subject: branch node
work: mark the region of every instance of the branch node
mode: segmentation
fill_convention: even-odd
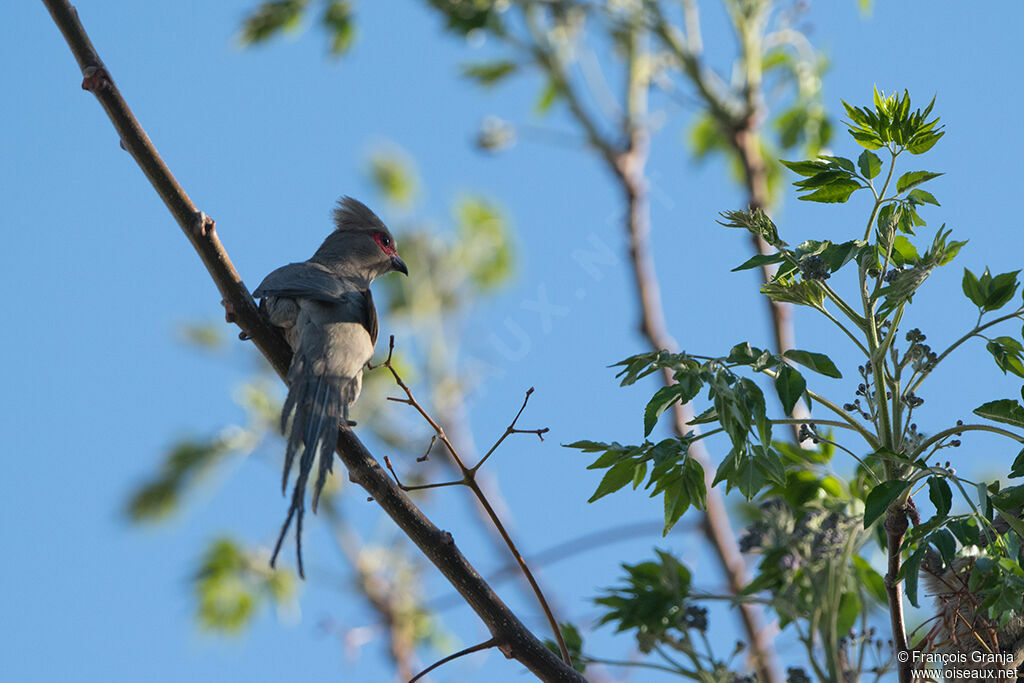
[[[198,238],[202,237],[206,237],[212,234],[215,230],[215,221],[202,211],[197,211],[194,215],[193,221],[191,227],[194,236]]]
[[[428,460],[430,452],[436,442],[437,438],[437,433],[431,436],[431,440],[424,454],[416,459],[417,462],[424,462]]]
[[[113,84],[108,73],[104,66],[90,66],[83,69],[83,74],[82,89],[95,93],[108,88]]]

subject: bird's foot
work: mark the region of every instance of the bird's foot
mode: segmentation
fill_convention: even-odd
[[[237,312],[234,303],[224,298],[221,303],[225,310],[225,318],[226,322],[231,323],[237,322]]]

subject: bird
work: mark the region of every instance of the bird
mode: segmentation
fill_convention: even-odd
[[[322,489],[331,470],[338,429],[349,429],[356,424],[349,420],[349,409],[361,393],[362,371],[372,357],[378,333],[378,320],[369,285],[378,277],[393,271],[409,275],[407,266],[398,253],[396,241],[380,218],[360,201],[344,195],[333,210],[334,228],[309,260],[286,265],[270,272],[253,293],[271,323],[281,329],[294,354],[286,377],[289,388],[281,415],[281,430],[287,442],[281,492],[285,495],[294,459],[301,454],[290,505],[269,564],[273,568],[292,519],[296,518],[296,547],[299,575],[304,578],[301,542],[306,487],[316,458],[319,454],[318,472],[312,496],[312,508],[315,515]]]

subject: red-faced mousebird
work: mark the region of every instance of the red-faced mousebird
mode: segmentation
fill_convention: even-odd
[[[270,561],[273,566],[292,519],[296,517],[296,538],[299,575],[304,577],[301,548],[305,488],[317,454],[320,462],[311,506],[315,514],[320,494],[331,468],[338,430],[355,425],[348,420],[349,406],[359,397],[363,369],[370,360],[378,334],[378,320],[369,287],[372,280],[393,270],[408,275],[407,267],[397,253],[397,245],[385,225],[368,207],[353,198],[343,197],[333,212],[335,228],[309,260],[284,266],[270,273],[254,292],[273,325],[281,327],[294,354],[287,376],[289,391],[281,415],[281,429],[287,441],[281,492],[285,492],[294,457],[301,455],[289,509]]]

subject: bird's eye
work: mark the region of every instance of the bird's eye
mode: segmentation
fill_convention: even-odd
[[[386,235],[382,235],[381,238],[381,242],[382,246],[387,247],[391,246],[391,238]]]

